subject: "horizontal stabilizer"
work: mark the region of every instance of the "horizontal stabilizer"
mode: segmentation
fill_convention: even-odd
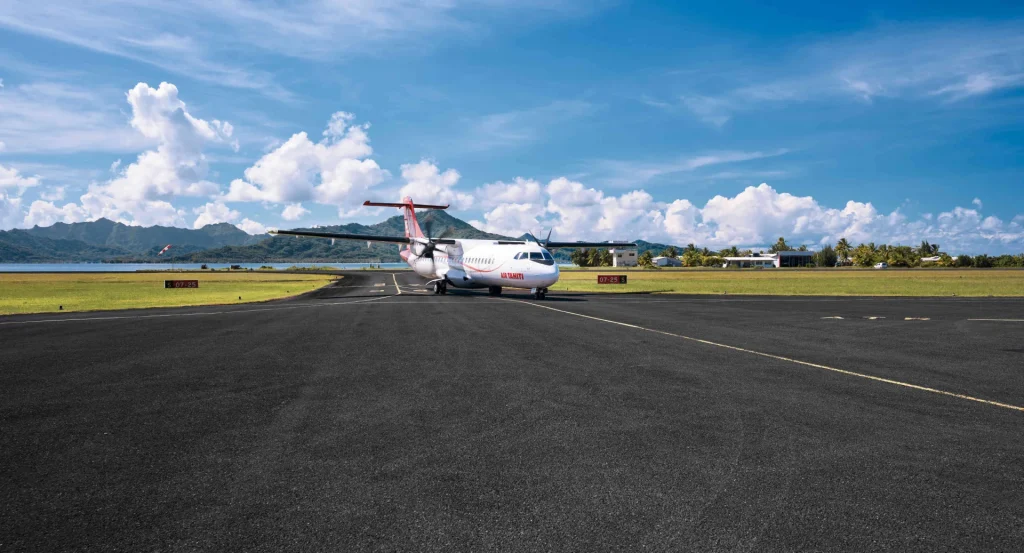
[[[397,202],[393,203],[387,202],[377,202],[365,201],[363,205],[365,206],[388,207],[404,208],[410,206],[410,204]],[[447,209],[450,205],[440,205],[418,204],[412,204],[412,207],[419,209]]]

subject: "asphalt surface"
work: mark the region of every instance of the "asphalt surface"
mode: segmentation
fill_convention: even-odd
[[[543,302],[512,291],[499,300],[473,291],[429,296],[411,273],[352,272],[340,284],[297,299],[255,305],[77,314],[0,317],[0,551],[715,550],[1020,551],[1024,532],[1024,301],[1002,299],[905,299],[551,295]]]

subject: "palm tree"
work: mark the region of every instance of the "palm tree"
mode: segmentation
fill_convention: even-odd
[[[851,248],[850,244],[845,237],[839,240],[836,245],[835,251],[840,260],[844,263],[848,261]]]

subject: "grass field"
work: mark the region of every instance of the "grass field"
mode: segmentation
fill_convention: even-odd
[[[953,296],[1024,296],[1024,270],[976,269],[907,270],[809,269],[721,270],[693,269],[619,270],[612,268],[563,270],[559,282],[553,287],[552,291],[605,292],[635,292],[709,294],[787,295]],[[628,285],[596,284],[597,274],[628,274]]]
[[[337,278],[329,275],[303,274],[276,274],[254,271],[233,273],[224,272],[210,273],[128,273],[60,274],[0,273],[0,314],[33,313],[63,311],[107,310],[152,307],[188,306],[212,304],[233,304],[260,301],[300,294],[320,287]],[[164,279],[199,280],[199,289],[164,289]]]

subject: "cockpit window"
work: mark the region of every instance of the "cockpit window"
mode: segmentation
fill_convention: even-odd
[[[529,252],[529,258],[531,261],[545,265],[553,265],[554,262],[550,255],[545,256],[542,252]]]
[[[545,260],[548,260],[553,261],[553,259],[550,253],[546,251],[543,251],[543,256]]]

